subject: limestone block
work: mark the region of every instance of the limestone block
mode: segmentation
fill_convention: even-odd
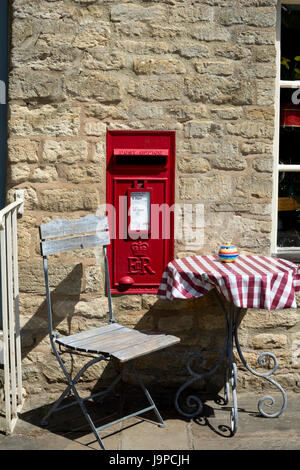
[[[185,27],[177,24],[172,24],[171,26],[164,24],[165,25],[156,24],[152,24],[148,26],[151,28],[151,36],[154,38],[178,38],[185,37],[188,33]]]
[[[137,295],[120,295],[116,297],[114,295],[113,300],[113,307],[117,310],[115,311],[122,310],[134,310],[138,311],[142,309],[141,300],[141,296]]]
[[[270,158],[261,158],[261,157],[254,160],[253,161],[253,167],[256,171],[261,172],[272,173],[273,171],[273,165],[272,156],[268,157]]]
[[[11,134],[22,136],[29,134],[44,135],[74,135],[78,134],[80,123],[80,107],[77,105],[65,104],[51,105],[42,105],[37,108],[30,108],[16,104],[11,104],[10,108],[11,114],[9,122],[9,130]]]
[[[268,350],[271,348],[282,348],[286,346],[287,344],[287,336],[283,334],[262,333],[253,337],[250,342],[253,348],[256,349],[264,349]]]
[[[80,295],[82,284],[82,265],[73,263],[63,262],[55,263],[49,264],[49,281],[50,287],[53,291],[53,294],[76,295]],[[41,260],[28,263],[19,263],[19,276],[20,292],[24,292],[38,294],[45,294],[44,272]]]
[[[61,19],[60,21],[49,19],[43,22],[43,27],[41,31],[40,30],[35,39],[35,45],[39,48],[54,48],[58,46],[67,46],[72,47],[75,40],[78,28],[76,28],[76,25],[73,20],[67,19]]]
[[[188,120],[208,118],[209,116],[209,112],[207,108],[204,104],[199,103],[196,105],[187,105],[175,103],[176,104],[170,104],[167,108],[167,113],[173,118],[180,122],[185,122]]]
[[[196,28],[192,33],[192,37],[200,41],[208,41],[206,42],[214,41],[218,41],[225,42],[230,40],[231,39],[231,35],[229,29],[225,27],[214,25],[214,27],[213,27],[206,25],[202,25],[202,24]]]
[[[150,59],[144,58],[146,59],[139,59],[135,60],[133,64],[133,68],[136,74],[141,75],[146,75],[155,74],[159,75],[164,74],[182,74],[186,72],[185,66],[181,61],[174,59]]]
[[[185,124],[185,137],[194,138],[200,138],[207,137],[209,136],[211,131],[214,124],[213,122],[209,121],[192,121]]]
[[[27,259],[29,259],[30,255],[31,247],[31,234],[26,230],[19,228],[18,231],[18,259],[19,261],[23,261]]]
[[[244,9],[232,8],[222,10],[219,17],[220,23],[227,26],[231,25],[242,24],[246,24],[250,26],[261,27],[271,27],[275,26],[276,22],[276,13],[275,8],[270,9],[266,8],[249,8]]]
[[[29,139],[19,139],[10,138],[8,141],[8,159],[10,163],[26,162],[31,163],[37,163],[38,159],[39,142]]]
[[[121,37],[135,38],[140,37],[138,38],[146,37],[149,33],[149,29],[151,28],[152,30],[153,25],[146,22],[143,23],[139,22],[128,21],[124,22],[115,22],[114,25],[114,30],[120,38]]]
[[[24,19],[29,17],[32,18],[36,18],[40,21],[44,19],[48,20],[50,19],[57,20],[63,18],[72,18],[77,16],[77,10],[75,5],[65,4],[65,2],[56,2],[55,8],[52,8],[51,1],[47,2],[42,2],[38,0],[34,2],[28,2],[24,0],[17,0],[14,5],[14,13],[16,18]],[[88,0],[84,1],[88,4]]]
[[[258,121],[272,121],[273,123],[275,112],[273,106],[269,106],[263,107],[259,106],[255,107],[248,108],[244,110],[245,112],[245,117],[249,119],[249,120]]]
[[[195,22],[197,23],[202,21],[205,22],[212,22],[214,14],[214,10],[211,6],[203,5],[196,4],[188,8],[182,5],[177,5],[177,8],[172,8],[170,15],[170,20],[171,24],[175,23],[186,23],[184,22],[191,23]]]
[[[213,154],[218,153],[221,149],[221,147],[219,143],[211,139],[207,140],[208,139],[202,140],[198,140],[194,138],[190,141],[190,146],[191,152],[196,153],[209,154]]]
[[[104,137],[106,133],[106,124],[103,123],[98,121],[89,121],[85,123],[84,128],[86,135],[93,136],[102,136]]]
[[[189,315],[182,313],[182,314],[175,316],[170,316],[172,317],[167,316],[159,318],[158,323],[158,327],[160,331],[164,331],[166,332],[173,333],[177,332],[177,333],[188,330],[193,327],[194,323],[194,317],[193,315]]]
[[[33,71],[22,67],[22,70],[16,70],[11,73],[9,79],[9,95],[11,99],[20,99],[27,100],[40,98],[49,99],[53,101],[62,100],[64,96],[61,78],[49,73],[46,74],[39,71]]]
[[[191,155],[193,156],[186,156],[181,158],[178,162],[178,169],[183,173],[205,173],[210,170],[211,166],[210,167],[210,162],[206,159],[199,156]]]
[[[200,43],[200,44],[196,43],[196,44],[187,43],[189,44],[184,44],[179,47],[178,52],[180,56],[187,58],[208,58],[212,56],[211,51],[209,47]]]
[[[300,368],[300,333],[297,333],[292,335],[292,342],[291,346],[292,356],[292,363],[293,367],[298,368]]]
[[[60,165],[59,170],[58,170],[60,178],[72,183],[101,183],[101,185],[104,185],[104,175],[102,170],[99,165],[84,165],[78,164],[77,166],[67,165]]]
[[[39,205],[42,210],[58,212],[65,212],[81,210],[96,210],[98,206],[98,194],[97,190],[89,186],[88,190],[81,187],[80,189],[75,189],[71,187],[66,191],[66,188],[62,189],[49,189],[41,190],[39,198]]]
[[[245,197],[267,198],[271,201],[272,191],[272,179],[264,176],[260,176],[241,176],[236,182],[236,187],[238,194]]]
[[[161,106],[152,106],[146,105],[148,106],[139,105],[138,108],[135,104],[133,107],[129,109],[129,113],[137,118],[142,120],[149,119],[156,119],[156,120],[165,118],[164,117],[164,108]]]
[[[244,158],[235,156],[225,155],[223,156],[219,156],[213,159],[212,161],[212,165],[214,168],[226,170],[230,170],[239,171],[243,170],[247,167],[247,163]]]
[[[186,78],[185,83],[185,94],[194,102],[210,102],[216,104],[230,103],[238,105],[247,104],[252,104],[254,97],[254,87],[248,82],[243,81],[242,79],[232,80],[226,77],[213,75],[208,75],[204,74],[204,75]]]
[[[127,119],[128,117],[126,110],[121,108],[118,105],[114,106],[96,103],[87,103],[84,108],[85,116],[89,118],[95,118],[100,120],[109,119],[107,118],[114,119]]]
[[[274,80],[270,79],[269,80],[263,79],[265,80],[257,80],[257,104],[261,106],[266,106],[273,105],[274,101]]]
[[[87,142],[74,140],[70,141],[61,141],[47,140],[44,142],[43,157],[44,161],[48,163],[64,163],[72,165],[77,162],[85,161],[87,159],[88,151],[88,146]]]
[[[119,81],[111,77],[109,78],[98,73],[83,73],[79,75],[77,74],[65,76],[65,85],[68,92],[71,96],[75,96],[78,100],[83,101],[97,100],[98,101],[108,103],[118,103],[121,99],[121,90]]]
[[[73,42],[71,46],[86,50],[107,44],[111,33],[110,29],[109,24],[94,20],[93,22],[79,25],[76,30],[76,35]]]
[[[103,162],[104,164],[106,156],[105,151],[105,146],[104,142],[97,142],[95,148],[92,153],[92,161],[98,163]]]
[[[206,74],[213,75],[228,76],[232,75],[234,71],[233,65],[229,62],[219,61],[220,62],[214,61],[199,61],[199,60],[195,62],[195,67],[196,71],[200,74]]]
[[[34,34],[34,23],[31,18],[22,19],[18,19],[16,18],[12,23],[12,36],[11,34],[13,48],[22,48],[22,45],[28,43],[33,36]]]
[[[99,319],[106,318],[108,314],[108,302],[106,297],[98,297],[96,298],[82,298],[79,302],[75,304],[74,314],[80,317],[89,318],[94,318]]]
[[[268,153],[270,154],[272,149],[272,145],[270,144],[265,143],[265,142],[256,141],[254,142],[242,142],[240,147],[242,154],[246,155],[253,154],[261,154]]]
[[[30,167],[26,164],[19,163],[18,165],[11,165],[8,169],[8,179],[9,183],[16,184],[18,184],[28,180],[29,178],[30,171]]]
[[[225,43],[221,42],[216,44],[214,51],[216,57],[223,57],[228,59],[237,60],[245,59],[250,57],[251,55],[251,49],[248,47],[242,46],[232,41],[228,41]]]
[[[252,121],[254,122],[248,121],[242,121],[238,123],[227,123],[227,130],[229,134],[234,135],[239,135],[245,138],[264,138],[269,139],[273,138],[274,131],[273,126],[269,125],[264,122]]]
[[[290,309],[278,310],[269,312],[265,310],[255,309],[247,309],[247,313],[243,319],[240,328],[275,328],[279,327],[290,328],[296,325],[299,320],[299,315],[296,309]]]
[[[152,316],[150,313],[143,310],[136,310],[132,309],[128,310],[119,310],[115,308],[114,313],[116,321],[128,328],[136,328],[142,331],[158,331],[154,324],[153,314]]]
[[[181,98],[183,85],[182,81],[178,79],[171,80],[167,79],[155,79],[151,78],[146,80],[142,79],[128,89],[129,93],[138,98],[147,101],[155,101],[174,100],[178,100]]]
[[[253,48],[253,55],[257,62],[261,63],[262,62],[268,62],[271,58],[276,57],[276,50],[274,45],[275,41],[273,40],[272,35],[268,35],[270,36],[265,36],[269,39],[268,40],[267,44],[273,44],[271,45],[265,45],[267,46],[261,45],[257,46]]]
[[[193,177],[180,177],[179,190],[180,198],[184,200],[207,201],[213,201],[217,202],[231,198],[234,185],[231,175],[218,175],[214,174],[210,176],[202,175],[197,178]]]
[[[14,69],[23,69],[23,67],[30,67],[30,68],[40,72],[51,71],[69,71],[73,68],[77,68],[82,59],[82,51],[74,48],[70,45],[66,45],[62,44],[62,45],[54,47],[43,45],[35,45],[35,47],[31,49],[13,49],[11,56],[12,65]]]
[[[132,3],[128,3],[124,4],[113,5],[111,9],[111,20],[114,22],[129,22],[142,21],[140,22],[149,21],[158,22],[162,21],[162,18],[166,18],[167,14],[166,8],[161,6],[157,5],[146,7],[141,7],[140,5],[136,5]]]
[[[97,265],[94,265],[86,267],[85,274],[85,292],[89,292],[90,293],[94,292],[98,292],[104,293],[104,273],[102,267]]]
[[[124,59],[122,55],[117,52],[108,52],[106,47],[97,47],[89,50],[85,50],[82,62],[82,64],[86,69],[93,70],[102,70],[106,71],[111,70],[119,70],[124,68]]]
[[[41,166],[43,167],[39,167],[35,168],[31,176],[31,181],[36,182],[45,182],[56,181],[58,178],[57,169],[51,166]]]

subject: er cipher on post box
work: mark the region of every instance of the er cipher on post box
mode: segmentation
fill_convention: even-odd
[[[127,131],[118,130],[107,132],[107,211],[111,241],[108,251],[111,287],[112,293],[157,293],[163,272],[167,264],[174,257],[174,209],[175,131]]]

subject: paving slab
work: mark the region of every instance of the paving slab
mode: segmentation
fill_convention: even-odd
[[[202,415],[192,419],[187,419],[179,414],[172,403],[164,397],[154,397],[165,422],[166,426],[162,428],[157,425],[154,414],[150,411],[144,416],[134,417],[105,429],[100,433],[107,450],[114,452],[148,450],[152,450],[160,452],[174,451],[178,452],[187,451],[228,450],[300,450],[300,394],[288,393],[287,408],[278,418],[264,418],[258,413],[257,404],[259,398],[256,393],[239,393],[238,398],[238,429],[234,437],[230,430],[230,415],[231,403],[225,406],[212,400],[205,400]],[[53,414],[46,428],[40,426],[40,420],[48,408],[47,397],[36,397],[27,398],[13,434],[8,436],[0,432],[0,450],[98,450],[99,448],[94,436],[87,426],[78,406],[71,407]],[[111,419],[115,419],[113,409],[119,407],[115,400],[111,400],[109,404],[101,410],[110,413]],[[97,424],[104,422],[104,417],[97,418]],[[132,399],[132,403],[136,404],[136,400]],[[120,409],[115,413],[118,416]]]

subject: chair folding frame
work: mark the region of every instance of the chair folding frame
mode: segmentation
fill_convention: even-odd
[[[107,253],[106,247],[110,242],[108,229],[107,218],[93,215],[89,215],[80,219],[74,220],[68,220],[56,219],[46,224],[40,226],[41,252],[43,259],[48,317],[50,345],[66,378],[68,385],[64,391],[41,422],[43,426],[47,425],[47,421],[53,413],[71,406],[78,404],[95,437],[99,444],[101,449],[106,450],[99,433],[102,429],[130,418],[153,410],[157,418],[159,427],[165,427],[164,422],[150,394],[135,367],[136,358],[178,343],[180,339],[172,335],[153,334],[149,335],[125,328],[116,323],[113,313]],[[47,256],[62,252],[96,246],[103,246],[104,255],[105,275],[109,315],[109,325],[66,337],[61,337],[58,333],[54,333],[51,297],[49,284],[48,261]],[[132,370],[149,403],[149,406],[123,417],[96,428],[84,402],[91,399],[108,396],[128,370]],[[84,373],[89,367],[101,361],[109,361],[113,358],[127,364],[107,389],[83,398],[79,395],[76,386]],[[70,375],[61,357],[61,352],[66,351],[72,354],[77,352],[92,357],[78,372],[73,379]],[[103,343],[107,344],[107,333],[112,339],[115,333],[121,334],[123,340],[120,344],[121,351],[111,351],[111,344],[101,350],[102,346],[101,342],[103,337]],[[124,345],[124,337],[126,341],[128,337],[138,338],[137,344],[133,344],[126,349]],[[60,406],[64,398],[73,393],[75,400],[69,404]],[[85,341],[84,334],[91,335],[92,340]],[[96,339],[97,347],[93,346]]]

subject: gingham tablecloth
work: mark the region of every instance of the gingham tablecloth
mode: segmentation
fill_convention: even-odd
[[[227,300],[234,303],[237,307],[250,308],[259,308],[270,310],[288,308],[296,308],[295,292],[300,290],[300,267],[289,261],[277,258],[257,255],[240,255],[234,263],[224,263],[219,261],[217,255],[200,255],[172,260],[167,266],[162,278],[158,293],[158,298],[172,299],[177,298],[186,299],[200,297],[215,287]]]

